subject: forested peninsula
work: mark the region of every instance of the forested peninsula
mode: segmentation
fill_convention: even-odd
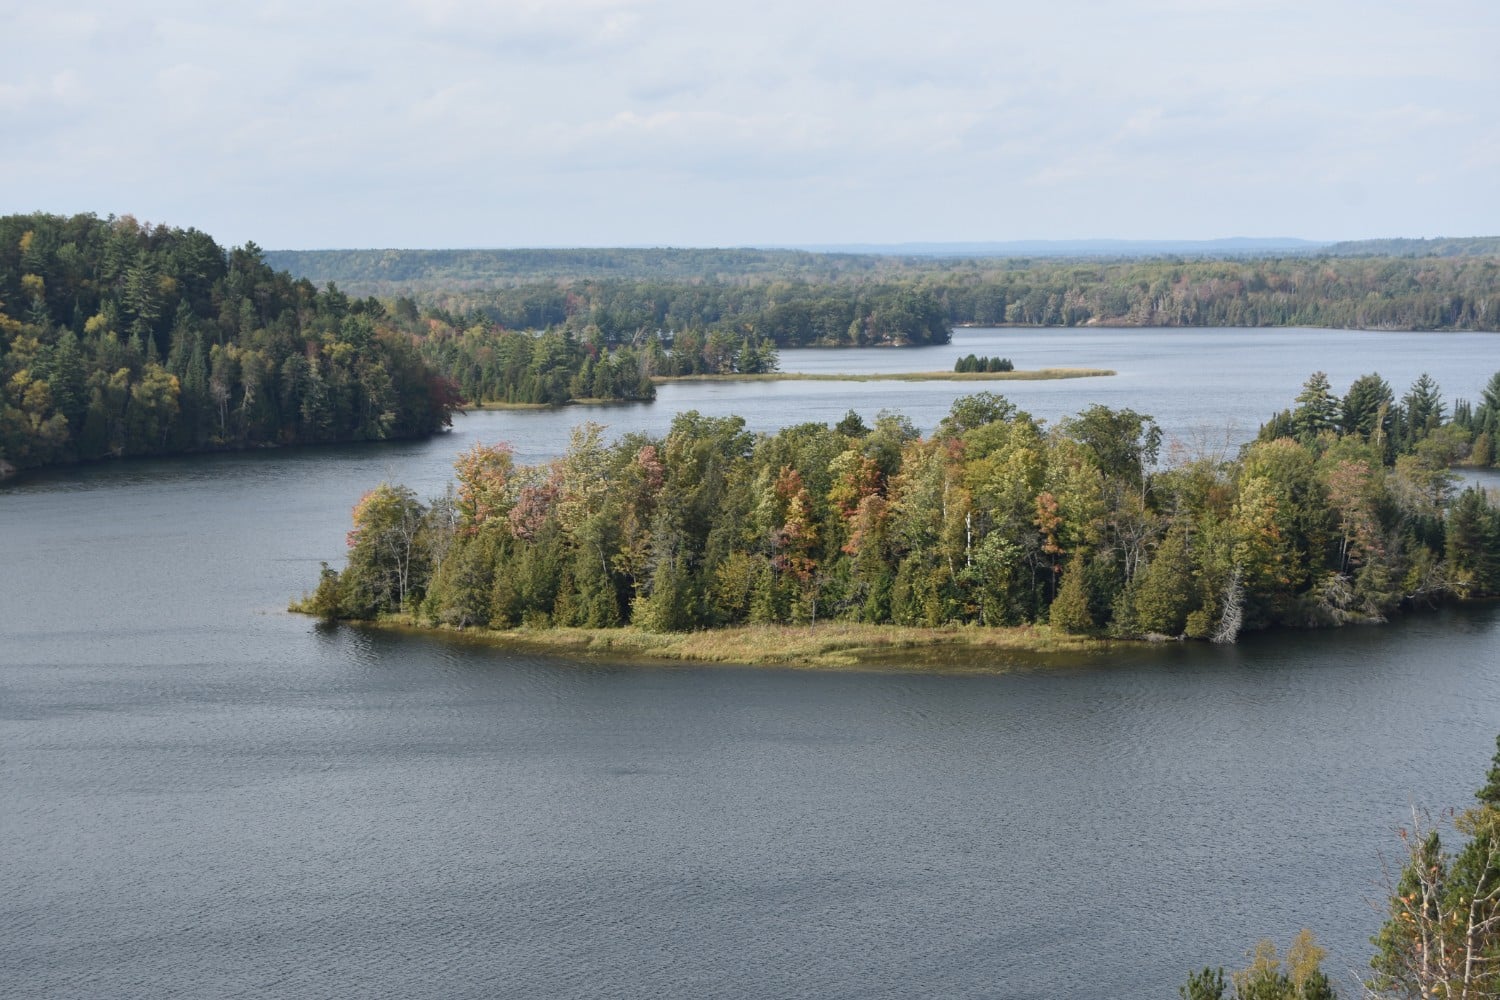
[[[0,472],[76,461],[283,445],[382,440],[426,436],[446,426],[458,398],[456,386],[422,358],[414,337],[396,328],[379,301],[352,299],[331,286],[321,292],[309,282],[271,269],[254,243],[226,251],[200,230],[142,225],[134,219],[35,214],[0,217]]]
[[[740,418],[681,413],[664,436],[629,434],[610,444],[597,423],[576,427],[567,454],[542,466],[517,466],[507,445],[476,445],[457,459],[457,488],[426,503],[400,485],[381,484],[356,506],[344,571],[325,567],[316,590],[294,608],[335,620],[395,616],[414,624],[484,630],[524,629],[523,641],[536,644],[552,631],[568,648],[637,648],[675,655],[647,636],[715,629],[836,623],[839,628],[1027,627],[1035,644],[1067,637],[1177,637],[1233,641],[1242,629],[1378,621],[1403,609],[1500,594],[1500,511],[1484,490],[1456,488],[1455,463],[1492,461],[1500,417],[1500,372],[1490,381],[1480,405],[1448,408],[1426,375],[1399,398],[1377,374],[1358,379],[1341,398],[1317,372],[1288,411],[1275,417],[1237,457],[1199,453],[1160,463],[1161,434],[1150,416],[1096,405],[1050,428],[991,392],[963,397],[929,437],[898,415],[883,413],[870,427],[853,411],[836,425],[806,424],[753,436]],[[744,634],[725,659],[756,660],[764,633]],[[845,646],[881,644],[851,631]],[[993,641],[982,628],[964,631],[981,643]]]
[[[271,259],[330,272],[324,287],[272,267],[254,243],[226,251],[199,230],[143,225],[132,219],[37,214],[0,217],[0,472],[102,458],[423,436],[443,427],[458,404],[538,406],[582,401],[650,401],[660,380],[685,377],[764,377],[779,370],[779,349],[806,346],[899,346],[949,343],[954,324],[1230,326],[1302,325],[1415,330],[1494,330],[1500,323],[1500,266],[1487,239],[1340,245],[1342,255],[1210,259],[1050,260],[913,257],[765,250],[342,251],[274,255]],[[953,378],[994,376],[1004,359],[962,359]],[[1013,373],[1054,378],[1080,372]],[[334,271],[355,293],[340,291]]]

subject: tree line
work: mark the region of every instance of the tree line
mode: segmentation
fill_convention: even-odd
[[[1243,628],[1373,621],[1411,606],[1500,593],[1500,512],[1483,490],[1457,490],[1450,466],[1471,457],[1480,432],[1500,411],[1500,374],[1466,428],[1440,411],[1421,420],[1422,432],[1397,437],[1395,412],[1410,406],[1383,401],[1367,421],[1361,381],[1341,400],[1321,392],[1326,379],[1316,374],[1303,391],[1287,432],[1266,433],[1235,457],[1199,453],[1160,463],[1161,433],[1149,416],[1097,405],[1050,428],[994,393],[962,397],[929,437],[898,414],[882,413],[870,427],[854,412],[836,425],[806,424],[753,436],[740,418],[679,414],[664,436],[630,434],[608,445],[598,424],[581,425],[563,456],[542,466],[516,466],[506,445],[477,445],[458,459],[456,490],[426,503],[401,486],[380,485],[358,507],[345,570],[326,570],[308,608],[329,617],[367,618],[395,611],[451,626],[636,626],[657,632],[756,623],[810,623],[829,619],[922,626],[1049,624],[1068,633],[1121,636],[1163,635],[1232,641]]]
[[[671,338],[687,331],[728,336],[736,343],[746,335],[781,348],[808,346],[893,346],[949,343],[953,327],[937,295],[908,281],[830,282],[785,281],[751,282],[586,279],[573,282],[546,282],[459,292],[429,292],[421,297],[432,306],[459,314],[476,314],[509,329],[569,328],[580,334],[595,329],[608,343],[628,343],[659,332]]]
[[[1009,372],[1014,370],[1014,366],[1010,359],[1002,357],[978,356],[972,353],[955,362],[954,371],[958,373],[995,372]]]
[[[143,225],[132,218],[36,214],[0,217],[0,460],[18,468],[101,458],[290,444],[394,439],[427,435],[446,426],[457,399],[455,387],[422,359],[412,337],[394,328],[377,300],[353,300],[331,286],[324,291],[268,267],[253,242],[227,252],[200,230]]]
[[[801,267],[692,275],[584,271],[555,275],[533,272],[523,280],[457,281],[440,276],[419,276],[378,286],[389,294],[405,294],[456,314],[476,312],[510,329],[596,326],[612,344],[657,330],[720,329],[768,338],[779,346],[945,343],[953,325],[1244,327],[1302,326],[1391,330],[1495,330],[1500,327],[1500,262],[1495,255],[1416,256],[1383,256],[1200,259],[1158,258],[1115,261],[879,258],[870,267]]]
[[[705,374],[762,374],[778,370],[778,352],[769,340],[747,335],[735,337],[722,330],[685,329],[670,336],[655,331],[613,346],[599,327],[554,326],[538,333],[507,329],[477,314],[460,319],[440,310],[428,310],[419,317],[416,303],[408,297],[397,298],[394,309],[404,328],[417,335],[422,357],[454,381],[467,401],[558,405],[577,400],[649,401],[655,398],[653,378]]]
[[[947,343],[954,325],[1236,327],[1302,326],[1386,330],[1495,330],[1500,327],[1500,264],[1494,257],[1456,257],[1090,262],[949,261],[940,269],[823,280],[692,281],[599,279],[536,282],[484,289],[416,289],[425,301],[457,313],[473,310],[509,328],[538,329],[550,326],[597,327],[612,342],[627,341],[644,331],[696,328],[751,332],[783,347]]]
[[[1266,260],[1135,261],[1106,263],[1043,263],[1022,269],[966,268],[928,277],[919,283],[943,302],[950,322],[989,325],[1005,323],[1042,326],[1282,327],[1287,326],[1388,330],[1495,330],[1500,327],[1500,262],[1492,256],[1440,258],[1290,258]]]
[[[821,282],[854,275],[868,276],[895,272],[916,262],[912,259],[869,254],[813,252],[804,250],[733,248],[618,248],[422,249],[267,251],[267,259],[274,266],[322,283],[332,281],[365,294],[392,297],[421,288],[475,289],[532,282],[589,278],[703,280],[799,279]]]

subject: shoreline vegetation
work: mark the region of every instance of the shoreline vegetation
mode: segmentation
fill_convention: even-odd
[[[1004,627],[951,626],[930,628],[843,622],[822,622],[804,625],[745,625],[660,634],[632,626],[608,628],[558,627],[504,629],[470,628],[426,624],[410,614],[393,614],[351,623],[385,631],[455,638],[511,652],[643,664],[703,664],[733,666],[765,666],[822,670],[886,668],[905,670],[937,668],[967,672],[999,672],[1017,667],[1014,657],[1107,651],[1115,641],[1067,634],[1044,625]],[[309,596],[288,606],[292,613],[317,615]]]
[[[1115,370],[1090,368],[1044,368],[1031,370],[1015,370],[1003,372],[963,372],[947,371],[868,373],[793,373],[783,372],[748,374],[703,374],[653,377],[653,381],[659,384],[674,382],[751,381],[817,381],[840,382],[903,381],[1006,381],[1051,380],[1115,376]]]
[[[999,372],[963,372],[947,371],[880,373],[800,373],[782,372],[680,375],[676,376],[652,376],[652,385],[704,382],[752,382],[815,381],[830,382],[911,381],[1033,381],[1116,376],[1117,372],[1111,369],[1081,368],[1045,368]],[[501,401],[493,400],[464,404],[456,408],[458,412],[473,411],[544,410],[556,408],[561,405],[581,405],[594,406],[643,402],[647,400],[595,397],[569,398],[564,404]]]
[[[406,487],[381,483],[355,506],[345,569],[323,566],[316,588],[293,608],[329,620],[399,620],[413,626],[501,637],[504,644],[654,658],[839,665],[921,649],[1057,649],[1062,642],[1186,639],[1233,643],[1244,630],[1377,623],[1407,611],[1500,595],[1500,507],[1492,492],[1460,486],[1454,465],[1492,466],[1500,420],[1500,372],[1492,378],[1478,405],[1444,403],[1436,382],[1423,374],[1400,399],[1379,375],[1361,376],[1339,397],[1321,371],[1308,378],[1293,407],[1274,415],[1239,455],[1195,453],[1160,464],[1161,433],[1149,415],[1097,405],[1048,426],[990,391],[961,397],[928,437],[899,414],[882,411],[871,427],[853,410],[836,424],[807,423],[757,435],[739,418],[680,413],[663,436],[635,432],[608,443],[599,423],[577,425],[564,455],[540,465],[516,466],[509,445],[477,443],[455,461],[456,485],[425,503]]]

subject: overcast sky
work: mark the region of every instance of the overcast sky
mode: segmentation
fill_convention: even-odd
[[[994,2],[975,0],[762,0],[731,5],[704,0],[391,0],[272,2],[0,0],[8,41],[0,69],[0,210],[113,213],[206,230],[227,245],[253,240],[265,248],[761,244],[1042,239],[1294,236],[1314,239],[1500,234],[1500,4],[1492,0],[1157,0]]]

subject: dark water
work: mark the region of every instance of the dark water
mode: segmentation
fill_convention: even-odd
[[[1007,674],[809,673],[757,669],[586,665],[514,656],[459,642],[321,629],[280,609],[339,553],[351,503],[381,477],[433,492],[470,439],[508,436],[539,457],[557,446],[555,414],[470,415],[454,434],[422,444],[131,463],[46,474],[0,488],[0,996],[8,996],[1125,997],[1173,996],[1191,966],[1238,962],[1254,938],[1312,927],[1332,949],[1330,969],[1343,980],[1366,963],[1384,855],[1410,803],[1464,804],[1480,781],[1500,729],[1500,608],[1422,616],[1383,628],[1253,637],[1236,648],[1138,647],[1108,659],[1040,660]],[[815,383],[793,402],[756,384],[702,397],[765,426],[891,404],[882,382],[839,389]],[[1475,396],[1495,364],[1469,339],[1424,340],[1423,361],[1449,392]],[[593,410],[604,421],[662,429],[677,398],[651,407]],[[1181,403],[1158,365],[1131,406],[1150,412]],[[917,422],[930,427],[958,391],[928,387]],[[1354,373],[1377,367],[1400,387],[1411,379],[1367,345]],[[1286,364],[1292,392],[1318,362]],[[1195,358],[1216,346],[1160,335]],[[1279,383],[1253,392],[1283,402]]]

